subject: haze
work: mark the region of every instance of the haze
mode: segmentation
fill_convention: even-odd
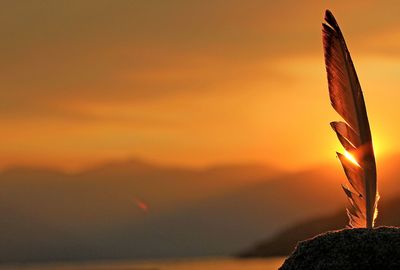
[[[264,1],[229,1],[128,1],[88,1],[2,1],[0,10],[2,41],[0,45],[0,78],[2,89],[0,93],[0,121],[2,128],[0,135],[0,165],[38,165],[69,169],[82,167],[103,161],[135,157],[162,164],[197,167],[218,163],[260,162],[292,170],[334,160],[334,151],[340,148],[328,124],[331,120],[339,120],[329,105],[322,53],[320,30],[323,10],[328,7],[336,13],[345,32],[365,94],[377,155],[399,152],[400,114],[398,85],[400,81],[400,21],[397,2],[349,1],[322,2]]]

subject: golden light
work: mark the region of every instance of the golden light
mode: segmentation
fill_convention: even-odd
[[[374,133],[373,142],[373,146],[375,157],[378,159],[390,153],[390,146],[393,145],[394,145],[393,139],[388,136],[388,135],[380,133],[378,132],[382,132],[383,128],[381,130],[377,131]]]
[[[352,154],[345,150],[344,151],[344,156],[351,162],[359,167],[360,167],[360,166],[355,158]]]

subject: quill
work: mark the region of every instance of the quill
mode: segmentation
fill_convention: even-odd
[[[331,126],[336,133],[338,138],[345,150],[345,154],[337,153],[339,159],[342,165],[350,186],[342,185],[344,191],[349,201],[349,207],[346,209],[349,217],[349,226],[353,228],[372,228],[377,214],[377,202],[379,198],[377,191],[376,171],[376,167],[371,134],[364,99],[359,81],[342,33],[332,13],[328,9],[325,14],[325,22],[323,26],[322,32],[325,62],[327,73],[330,98],[331,104],[338,114],[343,118],[344,122],[332,122]]]

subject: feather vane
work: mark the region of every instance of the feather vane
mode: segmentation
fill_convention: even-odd
[[[336,153],[342,165],[347,178],[351,187],[342,186],[349,202],[349,206],[347,210],[349,218],[349,226],[357,228],[362,227],[372,228],[377,214],[377,202],[379,197],[377,191],[376,167],[371,134],[365,103],[361,87],[349,52],[342,33],[332,13],[327,9],[325,16],[325,22],[322,29],[325,62],[327,73],[330,99],[331,104],[338,114],[342,117],[344,121],[332,122],[331,125],[344,149],[353,156],[357,162],[351,162],[344,154]]]

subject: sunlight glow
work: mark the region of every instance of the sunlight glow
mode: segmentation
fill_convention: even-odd
[[[344,156],[351,162],[356,165],[360,167],[359,163],[358,162],[352,154],[345,150],[344,152]]]

